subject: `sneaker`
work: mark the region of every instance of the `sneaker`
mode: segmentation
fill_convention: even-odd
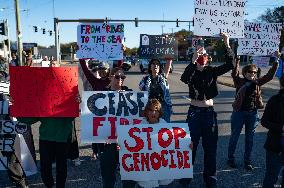
[[[75,166],[80,166],[81,164],[81,162],[79,158],[78,158],[74,160],[73,161]]]
[[[237,166],[234,160],[228,160],[227,163],[227,165],[231,167],[232,168],[237,168]]]
[[[250,163],[245,163],[244,167],[245,167],[246,170],[252,171],[254,168],[252,164]]]

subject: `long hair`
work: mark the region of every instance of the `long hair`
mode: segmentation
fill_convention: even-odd
[[[242,74],[245,78],[245,74],[250,70],[255,69],[257,72],[257,66],[254,64],[250,64],[245,66],[242,68]]]
[[[144,110],[142,114],[145,118],[146,116],[147,121],[148,120],[147,115],[150,110],[154,108],[155,110],[156,108],[159,113],[159,117],[160,119],[163,115],[162,106],[160,102],[158,101],[160,100],[154,99],[150,99],[146,105]]]
[[[153,62],[158,62],[159,66],[159,74],[163,73],[162,72],[162,68],[161,63],[159,59],[151,59],[148,65],[148,74],[152,75],[151,66],[151,64],[155,63]]]

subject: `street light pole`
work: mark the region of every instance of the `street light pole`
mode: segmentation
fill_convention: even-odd
[[[19,65],[22,66],[23,66],[23,60],[22,53],[23,49],[22,42],[22,37],[20,21],[19,4],[18,0],[15,0],[15,9],[16,25],[16,29],[17,41],[18,55]]]

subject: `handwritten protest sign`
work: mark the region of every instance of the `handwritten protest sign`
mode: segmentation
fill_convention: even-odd
[[[50,61],[43,61],[41,62],[42,66],[43,67],[50,67]]]
[[[134,126],[119,126],[117,130],[118,132],[118,143],[120,146],[119,157],[121,180],[127,180],[144,181],[155,180],[174,179],[189,178],[193,176],[192,165],[192,154],[189,146],[191,141],[187,123],[160,123],[158,124],[142,124]]]
[[[245,35],[244,33],[245,38],[241,39],[238,39],[238,47],[237,51],[238,55],[244,55],[259,56],[264,55],[262,56],[274,54],[273,53],[278,49],[280,41],[280,29],[282,28],[281,24],[277,23],[254,23],[246,22],[245,25]]]
[[[14,146],[16,134],[22,134],[26,132],[27,130],[27,125],[23,123],[15,121],[9,120],[3,120],[1,121],[0,122],[0,151],[4,151],[9,152],[14,151]]]
[[[1,150],[0,152],[0,171],[3,170],[7,170],[8,168],[8,164],[7,157],[3,157],[1,153]]]
[[[125,92],[107,91],[100,91],[96,92],[90,91],[84,91],[82,97],[81,110],[82,108],[81,117],[81,143],[104,143],[107,141],[116,143],[117,141],[116,127],[119,125],[129,125],[138,124],[142,123],[142,112],[148,100],[148,92],[135,92],[129,91]]]
[[[0,93],[7,95],[9,94],[10,83],[5,81],[1,81],[0,84]]]
[[[78,67],[52,67],[48,68],[44,67],[10,67],[10,80],[11,84],[10,91],[12,97],[14,101],[11,107],[11,114],[15,117],[77,117],[79,114],[79,105],[77,97],[78,95]]]
[[[176,58],[178,53],[178,43],[174,36],[157,35],[153,35],[141,34],[140,37],[140,46],[138,51],[139,57],[139,58],[146,59],[157,58],[161,59],[170,58]]]
[[[218,36],[222,32],[228,33],[231,38],[242,38],[244,34],[244,9],[246,4],[246,0],[210,0],[212,1],[204,0],[195,0],[195,4],[194,27],[194,34],[200,36]]]
[[[77,42],[78,46],[77,57],[80,58],[94,58],[98,60],[119,60],[123,59],[122,41],[124,37],[124,24],[120,23],[81,23],[77,28]]]
[[[254,63],[257,67],[261,68],[265,68],[269,66],[269,63],[270,57],[264,57],[258,56],[254,56],[253,59],[253,65]]]

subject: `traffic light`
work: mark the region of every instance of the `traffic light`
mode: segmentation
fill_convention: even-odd
[[[5,22],[1,22],[3,23],[0,23],[0,35],[5,35],[6,37],[8,32],[7,31],[7,26]]]
[[[179,21],[180,20],[176,19],[176,27],[179,27]]]
[[[49,36],[52,36],[52,31],[50,29],[49,34]]]
[[[37,26],[33,26],[34,30],[34,32],[38,32],[38,27]]]
[[[138,27],[138,18],[136,16],[135,21],[135,27]]]
[[[46,32],[46,30],[43,28],[42,30],[44,35]]]

